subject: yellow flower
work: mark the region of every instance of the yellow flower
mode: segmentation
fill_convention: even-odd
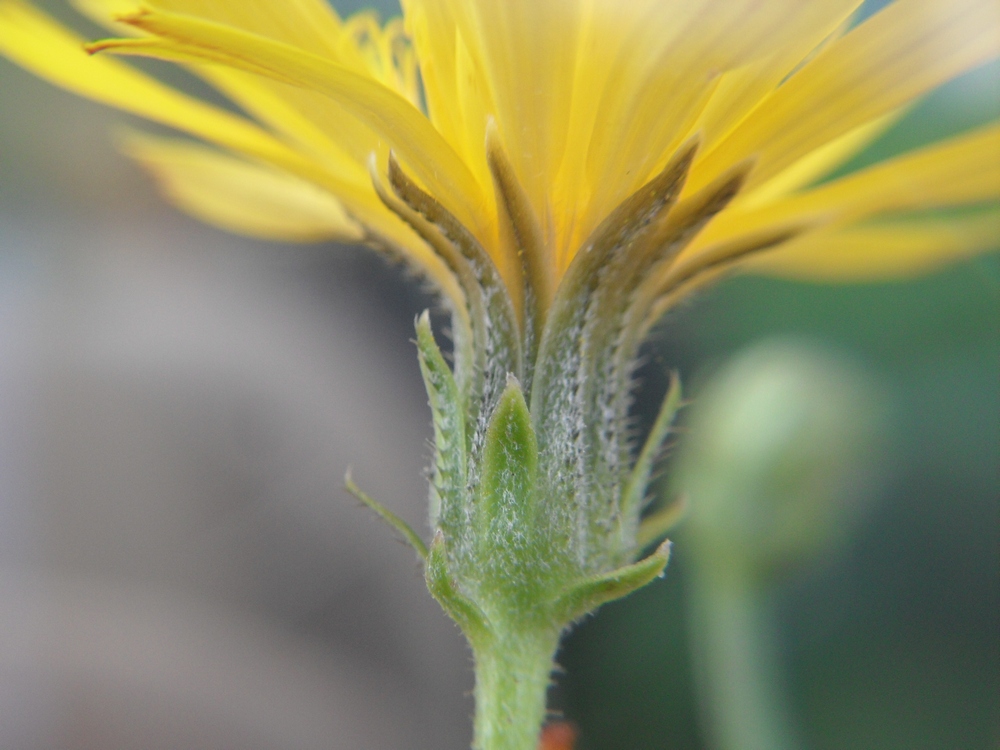
[[[901,0],[852,27],[859,0],[574,0],[404,0],[404,18],[381,26],[371,12],[343,20],[321,0],[73,0],[82,12],[128,38],[97,43],[89,49],[163,58],[186,65],[239,107],[239,114],[180,92],[105,54],[87,56],[81,41],[22,0],[1,0],[0,52],[61,86],[195,136],[199,142],[131,134],[121,140],[125,151],[149,169],[175,203],[207,221],[252,235],[293,240],[335,239],[373,243],[408,257],[460,308],[465,302],[451,262],[428,236],[435,228],[411,229],[420,216],[400,217],[422,199],[432,225],[451,220],[492,258],[519,319],[529,307],[542,321],[569,266],[604,219],[672,162],[683,161],[674,215],[728,182],[728,192],[691,227],[683,247],[649,268],[644,287],[652,319],[682,294],[741,262],[767,272],[824,278],[869,278],[911,273],[994,245],[997,213],[979,212],[948,220],[925,213],[929,209],[987,202],[1000,196],[1000,127],[993,124],[816,187],[817,181],[876,137],[920,95],[1000,54],[1000,14],[992,0]]]

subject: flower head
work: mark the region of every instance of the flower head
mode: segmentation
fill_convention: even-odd
[[[491,415],[512,374],[528,398],[551,491],[572,496],[614,496],[604,520],[635,526],[623,472],[631,462],[627,420],[629,384],[637,347],[652,324],[682,296],[738,266],[803,276],[853,278],[907,273],[994,244],[997,212],[980,210],[945,220],[928,210],[980,204],[1000,197],[1000,126],[994,123],[831,181],[821,179],[879,135],[916,97],[1000,54],[1000,15],[988,0],[900,0],[856,25],[859,0],[700,0],[685,3],[660,0],[404,0],[404,16],[383,26],[371,12],[343,19],[322,0],[73,0],[77,8],[119,36],[87,45],[22,0],[0,0],[0,52],[62,86],[194,136],[190,141],[130,133],[121,138],[123,150],[150,170],[174,202],[208,221],[252,235],[299,240],[330,238],[372,244],[405,259],[434,283],[454,314],[455,382],[472,456],[479,457]],[[116,57],[132,54],[183,64],[237,106],[237,113],[166,86]],[[582,467],[568,487],[562,478],[575,463]],[[618,559],[632,544],[623,540],[611,557]]]

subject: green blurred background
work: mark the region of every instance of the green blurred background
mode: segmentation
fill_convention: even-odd
[[[1000,746],[1000,260],[994,253],[915,281],[835,287],[755,278],[732,278],[675,313],[658,330],[642,372],[639,408],[648,410],[665,387],[667,370],[679,368],[696,399],[698,386],[733,353],[762,338],[792,333],[840,351],[868,370],[886,393],[886,430],[881,489],[845,544],[789,575],[774,593],[788,693],[806,750],[995,750]],[[50,90],[0,61],[0,286],[6,306],[38,280],[71,275],[94,254],[74,255],[73,236],[110,232],[128,238],[156,230],[189,253],[211,246],[210,259],[193,272],[212,279],[247,267],[336,311],[353,310],[354,347],[375,338],[404,397],[417,409],[424,408],[410,339],[412,317],[430,302],[399,271],[357,250],[281,248],[229,238],[164,209],[143,177],[111,149],[108,126],[125,119]],[[707,747],[698,723],[686,629],[686,553],[681,525],[667,578],[587,619],[565,642],[554,703],[581,728],[580,750],[693,750]],[[854,166],[1000,117],[1000,65],[968,74],[928,98],[856,162]],[[286,621],[320,640],[370,628],[381,614],[357,607],[350,627],[321,607]],[[461,727],[450,734],[414,733],[411,747],[463,747]],[[451,662],[464,670],[466,656],[457,641],[447,641]],[[423,495],[405,498],[409,518],[421,518]],[[450,703],[455,725],[465,725],[469,703]],[[336,4],[343,12],[374,4],[388,11],[393,2]],[[418,438],[405,469],[427,455]],[[340,504],[335,478],[329,478],[329,494]],[[264,613],[281,621],[280,602]],[[407,585],[420,587],[419,577],[408,570]],[[59,2],[41,3],[67,17]],[[425,648],[416,635],[404,647]],[[100,264],[122,260],[100,254]],[[437,683],[442,691],[463,682]]]

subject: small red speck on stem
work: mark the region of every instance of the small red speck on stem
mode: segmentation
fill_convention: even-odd
[[[539,748],[539,750],[573,750],[577,736],[577,731],[572,724],[565,722],[555,722],[546,726],[542,733]]]

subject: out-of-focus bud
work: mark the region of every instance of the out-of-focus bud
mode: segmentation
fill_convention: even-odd
[[[769,596],[776,574],[812,559],[847,532],[875,476],[881,407],[877,391],[868,374],[835,353],[799,340],[775,340],[758,344],[729,362],[702,388],[691,409],[689,429],[673,473],[673,489],[687,496],[689,514],[680,547],[690,553],[690,633],[706,736],[716,750],[793,750],[801,746],[781,678],[781,659]]]
[[[730,362],[704,386],[691,408],[688,438],[683,442],[673,476],[674,488],[687,496],[690,508],[687,532],[701,553],[711,556],[716,564],[766,574],[815,555],[844,533],[872,482],[881,417],[880,399],[869,375],[836,353],[799,340],[772,340],[756,345]]]

